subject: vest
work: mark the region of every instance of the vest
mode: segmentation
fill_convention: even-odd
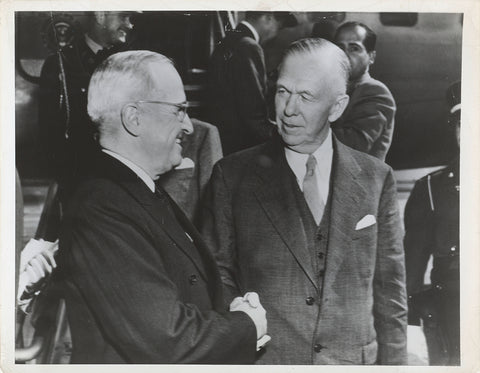
[[[306,202],[303,194],[298,185],[297,181],[293,179],[294,184],[293,188],[297,204],[300,214],[307,239],[308,252],[310,252],[311,260],[316,276],[317,285],[319,289],[323,290],[323,281],[326,268],[326,258],[327,254],[330,218],[331,198],[332,194],[330,190],[329,195],[320,224],[317,226],[312,214]]]

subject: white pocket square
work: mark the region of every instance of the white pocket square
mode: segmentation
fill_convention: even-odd
[[[369,214],[367,215],[365,215],[356,225],[355,230],[360,230],[367,227],[372,225],[376,223],[376,220],[374,216]]]
[[[181,164],[174,168],[177,170],[181,169],[194,168],[194,164],[193,160],[187,157],[185,157],[184,159],[183,157]]]

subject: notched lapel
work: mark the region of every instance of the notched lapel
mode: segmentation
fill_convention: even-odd
[[[332,285],[340,268],[343,261],[350,256],[351,242],[351,238],[350,233],[354,231],[361,212],[358,205],[367,198],[368,192],[358,179],[361,169],[356,160],[351,154],[351,150],[334,138],[334,153],[332,169],[332,199],[330,216],[329,239],[327,257],[327,269],[325,274],[324,293],[328,293],[328,287]]]
[[[174,243],[192,262],[196,267],[201,275],[207,280],[207,275],[199,254],[196,250],[194,244],[189,240],[179,222],[174,221],[171,219],[176,217],[172,214],[166,213],[164,204],[145,185],[142,181],[135,182],[126,182],[122,183],[123,187],[141,204],[158,224],[159,226]]]

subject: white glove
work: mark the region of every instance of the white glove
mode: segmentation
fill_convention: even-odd
[[[44,241],[43,239],[39,240],[31,239],[21,253],[20,263],[18,292],[17,293],[17,303],[25,313],[35,294],[38,294],[43,280],[52,273],[53,269],[57,267],[54,256],[58,250],[58,240],[54,242]]]

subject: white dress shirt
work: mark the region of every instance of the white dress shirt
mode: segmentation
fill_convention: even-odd
[[[84,34],[86,45],[92,50],[94,54],[97,54],[98,52],[99,51],[103,49],[103,48],[101,45],[97,43],[86,34]]]
[[[330,128],[325,140],[313,154],[315,156],[317,163],[315,174],[317,179],[318,191],[320,197],[326,205],[328,199],[333,153],[333,142]],[[309,154],[304,154],[296,152],[286,147],[285,148],[285,154],[287,162],[289,166],[295,175],[300,189],[303,193],[303,181],[306,174],[306,164]]]
[[[131,161],[115,152],[106,149],[102,149],[103,152],[115,158],[133,171],[147,186],[154,194],[155,190],[155,184],[153,179],[149,176],[147,172],[137,165]]]
[[[258,43],[260,39],[259,35],[255,28],[248,22],[246,21],[242,21],[241,24],[243,24],[248,27],[251,32],[253,33],[255,41]]]

